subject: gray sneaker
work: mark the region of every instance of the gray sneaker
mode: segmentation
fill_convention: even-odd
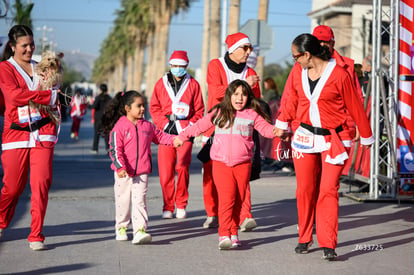
[[[43,242],[39,241],[34,241],[36,242],[29,242],[29,247],[34,251],[48,250],[48,248]]]
[[[218,226],[218,220],[217,216],[208,216],[203,225],[203,228],[207,229],[210,228],[217,228]]]
[[[252,218],[246,218],[240,226],[240,230],[243,232],[249,232],[253,230],[253,229],[257,227],[257,225],[256,221]]]

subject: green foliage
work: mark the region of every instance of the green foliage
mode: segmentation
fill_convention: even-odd
[[[14,10],[14,14],[13,21],[15,24],[24,25],[28,26],[28,27],[32,28],[32,25],[31,12],[34,6],[34,3],[23,4],[21,0],[16,0],[13,6]]]
[[[274,80],[278,89],[280,94],[282,94],[287,79],[292,68],[294,64],[286,61],[284,67],[283,67],[279,64],[270,64],[265,66],[264,69],[264,75],[263,79],[265,79],[268,77],[272,77]]]
[[[65,94],[71,95],[72,93],[70,85],[75,82],[81,82],[86,81],[85,77],[79,72],[74,70],[70,68],[63,62],[62,63],[64,69],[63,78],[63,82],[61,90],[65,92],[67,93]]]

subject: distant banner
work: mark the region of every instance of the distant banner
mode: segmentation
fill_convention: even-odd
[[[400,0],[400,6],[399,55],[399,83],[398,106],[399,114],[397,140],[397,155],[399,167],[400,179],[399,195],[414,195],[414,98],[413,94],[414,88],[414,83],[411,78],[414,74],[414,46],[413,42],[414,18],[414,2],[411,0]]]

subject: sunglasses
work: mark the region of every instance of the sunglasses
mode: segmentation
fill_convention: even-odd
[[[300,53],[296,55],[293,55],[292,57],[296,62],[297,60],[297,59],[305,54],[305,52],[301,53]]]
[[[253,51],[253,47],[250,45],[246,45],[238,47],[244,50],[245,51],[249,51],[247,50]]]

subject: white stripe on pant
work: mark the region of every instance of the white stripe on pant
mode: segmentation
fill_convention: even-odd
[[[122,227],[128,228],[132,216],[132,226],[134,234],[139,230],[143,229],[146,230],[148,223],[148,216],[146,204],[146,197],[148,182],[148,174],[143,174],[133,177],[119,178],[115,171],[114,176],[115,182],[114,186],[115,200],[115,229],[117,230]]]

